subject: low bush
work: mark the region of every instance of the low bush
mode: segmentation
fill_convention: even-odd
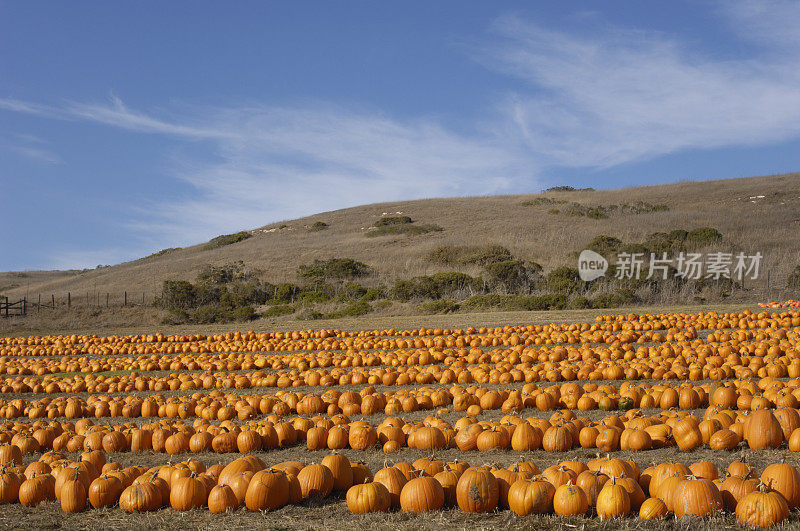
[[[566,296],[562,294],[548,294],[537,296],[511,295],[504,295],[492,293],[488,294],[475,295],[462,302],[460,306],[462,310],[471,311],[486,310],[494,308],[506,311],[525,311],[546,310],[563,309],[567,307],[568,300]]]
[[[549,292],[567,295],[575,293],[581,290],[583,282],[580,279],[577,269],[566,266],[562,266],[552,271],[546,275],[544,282]]]
[[[500,288],[508,292],[520,293],[523,292],[528,293],[536,286],[540,279],[542,268],[539,264],[517,260],[509,260],[501,262],[493,263],[486,266],[486,271],[490,288],[494,290]]]
[[[385,216],[373,224],[376,227],[394,226],[401,225],[412,224],[413,222],[412,218],[405,216]]]
[[[176,247],[172,248],[169,248],[163,249],[152,254],[144,258],[151,258],[165,255],[183,249],[180,247]]]
[[[587,249],[591,250],[605,256],[616,253],[624,243],[619,238],[612,236],[602,234],[597,236],[591,241],[587,247]]]
[[[586,309],[592,307],[592,303],[587,297],[583,296],[578,296],[573,299],[570,304],[570,307],[574,309]]]
[[[262,313],[262,317],[268,318],[271,317],[277,317],[285,315],[293,314],[295,312],[295,308],[290,305],[275,305],[268,308]]]
[[[322,303],[330,301],[331,297],[323,291],[305,291],[300,293],[299,293],[296,299],[297,303],[303,305],[309,305],[317,303]]]
[[[453,266],[473,265],[486,266],[497,263],[509,261],[514,259],[513,254],[505,247],[498,245],[469,246],[465,245],[446,245],[439,246],[430,251],[426,257],[428,261],[442,265]]]
[[[719,242],[722,238],[722,234],[717,229],[709,227],[694,228],[686,234],[686,240],[689,245],[696,247],[704,247]]]
[[[371,268],[362,262],[349,258],[333,258],[326,260],[315,260],[311,265],[302,265],[297,269],[297,274],[300,279],[308,281],[317,284],[327,281],[340,281],[367,276],[371,272]]]
[[[248,231],[241,231],[233,234],[221,235],[210,240],[203,248],[203,250],[210,250],[240,242],[252,237],[252,234]]]
[[[462,292],[474,292],[482,289],[482,280],[459,272],[444,272],[429,276],[415,277],[409,280],[397,280],[389,293],[391,298],[402,301],[408,301],[414,299],[440,299],[445,297],[458,298]]]
[[[372,311],[371,305],[365,301],[358,301],[349,304],[343,309],[326,314],[326,318],[337,319],[335,318],[350,317],[356,317],[364,315]]]
[[[402,224],[398,225],[386,225],[372,228],[364,234],[368,237],[374,237],[390,235],[409,235],[411,236],[424,234],[432,232],[439,232],[445,230],[441,227],[434,224],[423,224],[419,225],[415,224]]]
[[[599,295],[593,299],[591,303],[593,308],[614,308],[635,302],[636,298],[632,290],[625,288],[621,288],[612,293],[610,293]]]

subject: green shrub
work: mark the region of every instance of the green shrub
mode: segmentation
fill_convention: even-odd
[[[583,296],[578,296],[573,299],[570,306],[575,309],[586,309],[592,307],[592,303],[587,297]]]
[[[252,237],[252,234],[248,231],[241,231],[233,234],[221,235],[210,240],[203,248],[203,250],[209,250],[240,242]]]
[[[407,280],[400,280],[396,281],[389,294],[392,299],[407,301],[414,299],[438,299],[448,296],[452,296],[463,290],[479,290],[482,286],[482,280],[459,272],[444,272],[429,276],[422,276]]]
[[[194,285],[190,282],[182,280],[165,280],[163,283],[163,295],[159,303],[162,306],[171,310],[184,310],[192,308],[196,306],[196,299],[197,295]]]
[[[300,291],[300,289],[297,285],[289,283],[281,283],[274,286],[274,290],[270,299],[270,301],[288,303],[293,302],[295,298]]]
[[[413,223],[412,217],[404,216],[385,216],[373,224],[376,227],[395,226],[409,224]]]
[[[669,210],[668,206],[662,204],[656,205],[641,201],[632,205],[625,203],[621,204],[597,205],[586,205],[575,202],[571,202],[568,207],[561,210],[555,209],[550,210],[551,214],[563,213],[564,215],[575,216],[584,216],[593,219],[604,219],[609,217],[612,212],[620,212],[626,214],[638,214]],[[537,198],[537,199],[523,202],[522,205],[531,205],[569,203],[565,200],[555,200],[547,198]]]
[[[567,297],[561,294],[548,294],[539,296],[505,295],[490,293],[470,297],[461,303],[460,308],[467,311],[473,311],[484,310],[495,308],[507,311],[526,311],[543,310],[564,309],[567,305]]]
[[[722,234],[717,229],[709,227],[704,227],[700,228],[696,228],[689,231],[686,237],[686,242],[696,247],[701,247],[711,245],[718,242],[722,239]]]
[[[443,314],[457,312],[460,305],[451,299],[440,299],[442,300],[430,301],[423,303],[417,307],[417,311],[422,314]]]
[[[350,304],[341,310],[329,313],[325,316],[328,318],[357,317],[367,314],[372,311],[372,308],[368,302],[364,301],[358,301]]]
[[[669,209],[668,205],[664,204],[654,204],[640,200],[632,205],[625,203],[619,205],[620,210],[625,213],[638,214],[655,212],[668,211]]]
[[[161,320],[161,324],[166,325],[175,325],[189,323],[191,318],[190,314],[187,311],[173,308],[174,309],[170,309],[168,315]]]
[[[256,318],[256,312],[254,308],[248,304],[244,306],[239,306],[232,310],[232,314],[233,320],[238,321],[247,321],[252,320]]]
[[[381,287],[373,287],[369,288],[356,284],[346,284],[336,296],[336,299],[340,302],[356,301],[360,300],[367,301],[373,301],[385,297],[385,290]]]
[[[583,188],[579,188],[577,189],[571,186],[565,185],[559,185],[561,186],[556,186],[545,189],[544,192],[566,192],[595,191],[592,187]]]
[[[275,305],[268,308],[263,312],[262,317],[277,317],[285,315],[293,314],[295,311],[294,307],[289,305]]]
[[[462,265],[475,265],[486,266],[491,264],[513,260],[513,254],[506,248],[499,245],[467,246],[445,245],[434,248],[426,257],[428,261],[439,264],[451,266]]]
[[[528,292],[535,286],[539,279],[541,268],[538,264],[533,263],[527,264],[520,260],[508,260],[487,265],[486,270],[489,282],[493,287],[502,286],[506,291],[517,292],[525,291]]]
[[[390,291],[390,297],[397,300],[404,301],[408,301],[416,296],[416,283],[412,280],[397,280]]]
[[[370,237],[374,237],[390,235],[409,235],[411,236],[424,234],[432,232],[438,232],[443,231],[443,228],[434,224],[424,224],[420,225],[412,224],[403,224],[401,225],[385,225],[369,230],[365,233],[365,236]]]
[[[299,304],[308,305],[316,303],[328,302],[332,298],[324,292],[320,291],[306,291],[300,293],[297,297],[297,301]]]
[[[233,320],[233,316],[232,313],[225,310],[216,305],[204,305],[191,312],[190,317],[190,322],[198,324],[208,324],[218,322],[224,322]]]
[[[643,244],[648,250],[648,252],[655,253],[659,258],[665,253],[670,256],[681,249],[687,233],[686,231],[673,231],[669,233],[661,232],[656,232],[649,235]]]
[[[596,206],[588,209],[586,213],[586,217],[593,219],[604,219],[609,217],[607,211],[604,207],[600,206]]]
[[[614,308],[635,302],[636,299],[634,294],[630,289],[622,288],[612,293],[605,294],[595,297],[592,301],[592,308]]]
[[[171,314],[168,320],[174,322],[191,322],[201,324],[253,319],[255,315],[254,304],[264,304],[270,297],[275,286],[261,282],[256,276],[256,272],[245,268],[241,261],[221,266],[205,266],[198,275],[196,283],[180,280],[168,280],[163,282],[163,295],[156,303],[169,310]]]
[[[476,311],[485,310],[493,308],[506,309],[522,309],[515,303],[520,296],[516,295],[505,295],[494,293],[474,295],[468,298],[461,303],[461,309],[468,311]]]
[[[257,276],[257,272],[246,269],[242,261],[238,261],[218,266],[207,265],[198,273],[197,282],[200,283],[214,285],[221,285],[236,281],[245,280],[254,280]]]
[[[151,258],[165,255],[182,249],[181,247],[175,247],[173,248],[169,248],[163,249],[148,256],[145,258]]]
[[[381,286],[376,288],[368,288],[364,294],[361,298],[361,300],[369,301],[373,301],[386,297],[386,292],[385,287]]]
[[[546,197],[537,197],[530,200],[525,200],[521,202],[521,206],[539,206],[543,205],[564,204],[568,202],[568,201],[562,199],[558,199]]]
[[[367,293],[367,288],[358,284],[351,283],[346,285],[337,293],[336,299],[341,302],[353,301],[362,299]]]
[[[329,226],[328,224],[322,221],[318,221],[314,223],[307,229],[311,232],[316,232],[324,230],[328,228]]]
[[[577,269],[566,266],[563,266],[548,273],[545,278],[545,283],[549,291],[566,295],[574,293],[581,289],[581,282]]]
[[[321,283],[325,281],[332,280],[338,281],[356,278],[366,276],[372,271],[366,264],[350,258],[332,258],[327,260],[314,260],[313,264],[309,265],[301,265],[296,272],[299,278],[315,283]]]
[[[591,241],[587,247],[587,249],[594,251],[601,255],[606,256],[617,252],[622,245],[622,241],[618,238],[606,235],[598,235]]]

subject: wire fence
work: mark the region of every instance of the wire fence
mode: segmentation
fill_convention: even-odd
[[[755,302],[783,301],[789,299],[800,299],[800,289],[789,286],[790,273],[770,270],[760,272],[757,278],[747,277],[732,283],[706,282],[702,291],[703,297],[698,297],[698,292],[690,285],[686,285],[681,289],[668,289],[649,295],[640,291],[642,303],[659,304],[695,304],[705,302],[722,301],[733,296],[740,300],[745,297]],[[101,288],[83,292],[41,293],[14,298],[0,295],[0,318],[31,315],[50,310],[96,309],[153,306],[165,296],[163,290],[140,291],[142,290],[105,291]]]
[[[5,296],[0,296],[0,317],[6,317],[23,316],[48,310],[99,308],[151,306],[155,304],[163,294],[143,291],[127,290],[116,292],[96,290],[82,293],[72,292],[43,294],[39,293],[33,296],[25,296],[16,300]]]

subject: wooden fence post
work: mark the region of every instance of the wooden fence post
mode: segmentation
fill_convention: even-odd
[[[71,308],[71,292],[68,292],[68,296],[67,301],[68,308]]]
[[[127,291],[125,291],[124,294],[124,301],[123,306],[127,306]]]

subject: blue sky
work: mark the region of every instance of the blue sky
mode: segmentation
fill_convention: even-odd
[[[4,220],[0,225],[0,270],[75,268],[123,262],[164,248],[203,242],[217,235],[319,212],[372,202],[432,197],[536,192],[559,183],[599,188],[798,171],[800,161],[800,2],[395,2],[79,2],[0,2],[0,197]]]

